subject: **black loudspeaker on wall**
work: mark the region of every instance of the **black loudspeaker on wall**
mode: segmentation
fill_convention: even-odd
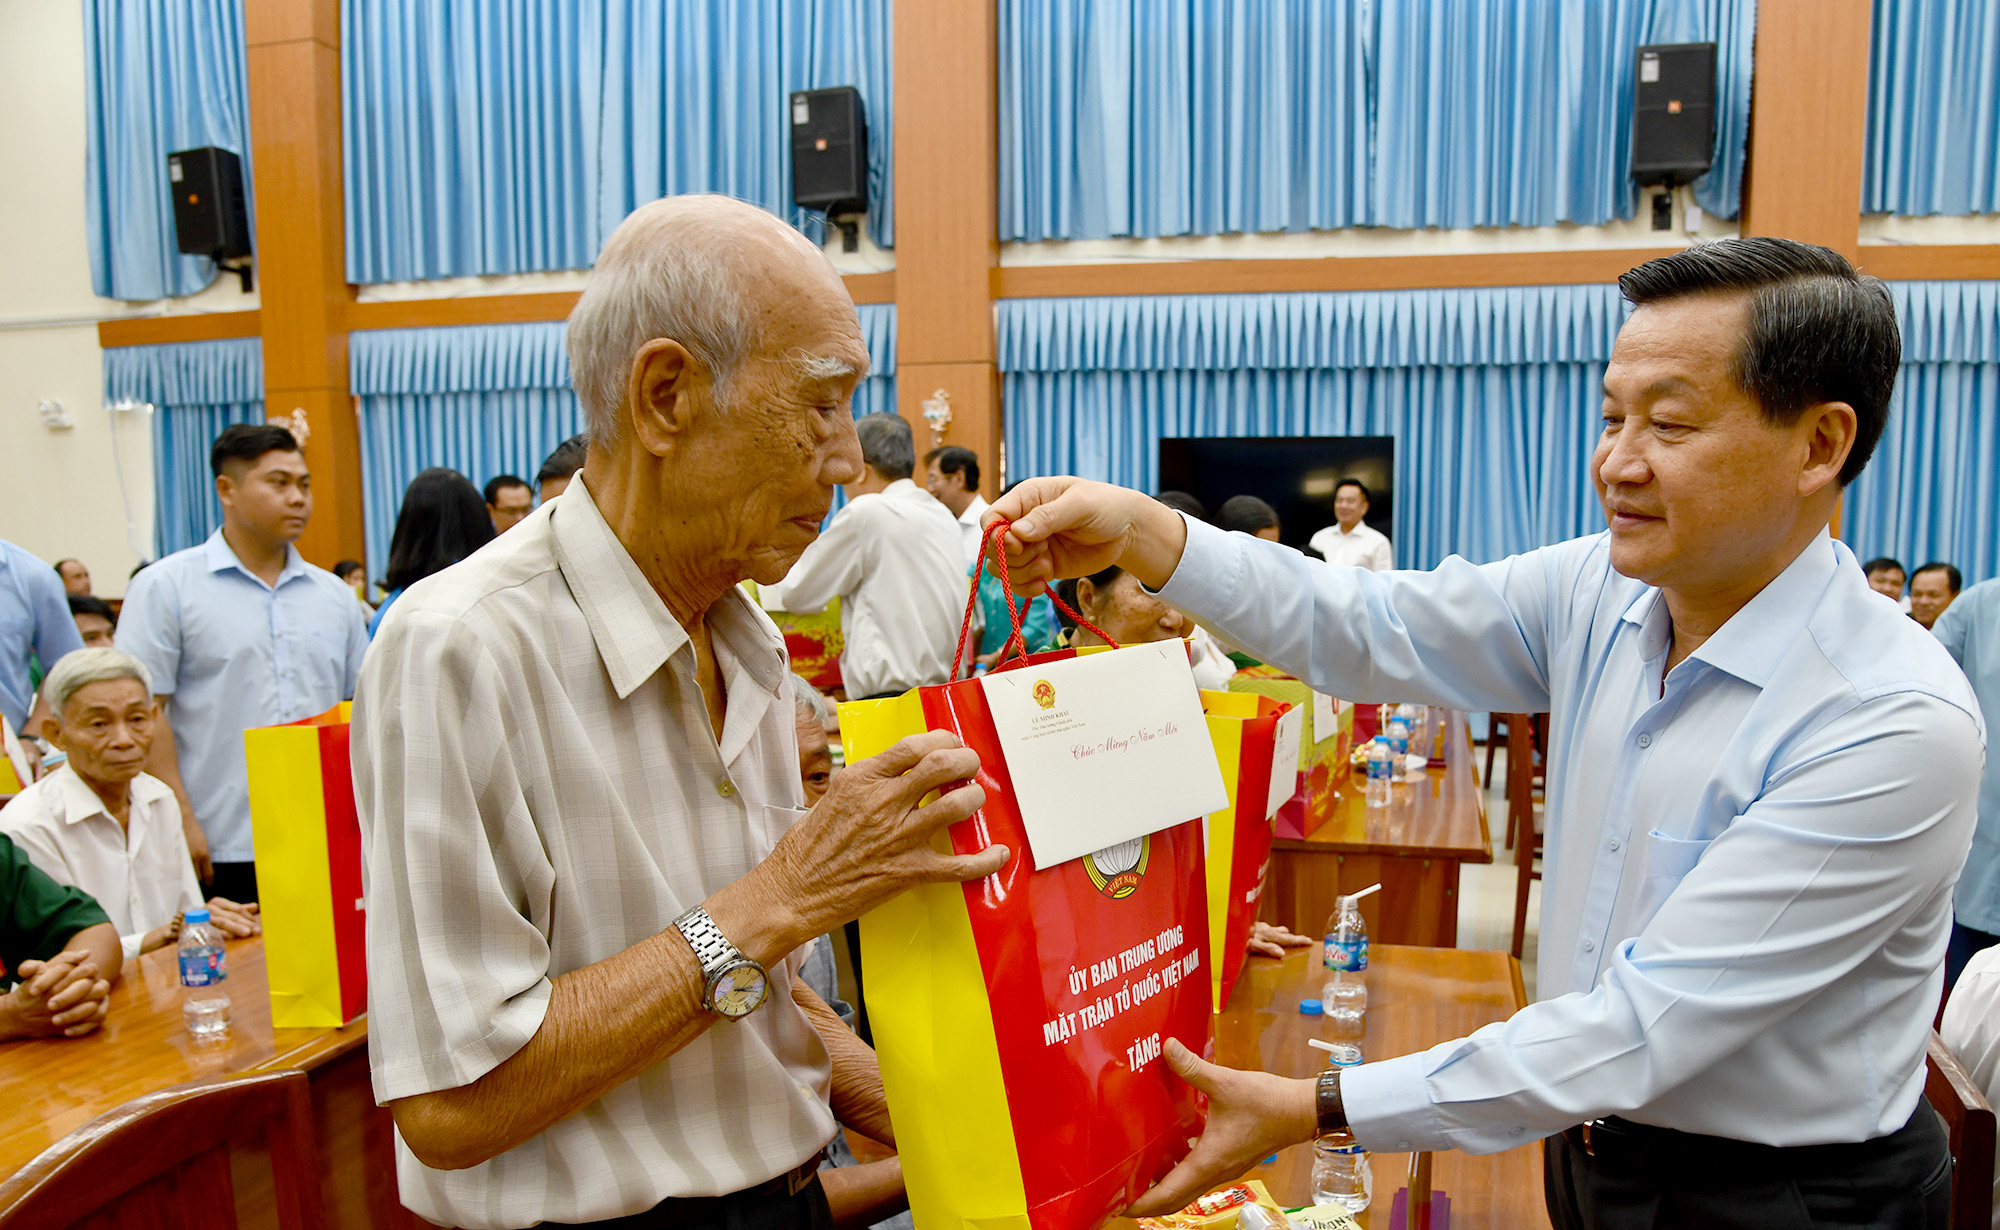
[[[1640,46],[1636,53],[1636,84],[1631,173],[1640,186],[1659,184],[1671,188],[1694,181],[1710,169],[1713,152],[1717,55],[1716,43]]]
[[[234,268],[246,293],[251,287],[250,268],[244,261],[253,254],[239,158],[235,153],[215,146],[169,153],[167,170],[179,253],[211,257],[220,266]]]
[[[846,86],[794,92],[790,96],[791,164],[794,203],[826,213],[842,231],[844,251],[856,251],[859,227],[850,219],[866,210],[868,134],[863,100],[857,88]]]

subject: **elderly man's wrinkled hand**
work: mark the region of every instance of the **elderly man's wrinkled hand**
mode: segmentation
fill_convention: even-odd
[[[1006,542],[1011,584],[1016,591],[1028,595],[1057,579],[1093,575],[1116,563],[1135,574],[1143,584],[1157,588],[1170,576],[1185,544],[1185,526],[1178,514],[1147,495],[1108,484],[1067,477],[1027,479],[994,504],[981,520],[988,525],[1001,518],[1013,523]]]
[[[237,938],[251,937],[261,933],[258,903],[240,904],[221,897],[213,897],[207,903],[211,924],[228,937]]]
[[[979,757],[949,732],[933,731],[903,739],[883,753],[849,766],[836,776],[826,796],[780,840],[769,862],[808,936],[858,916],[919,883],[967,881],[996,873],[1010,854],[1003,844],[966,856],[941,853],[931,845],[933,834],[972,815],[986,801],[983,789],[971,780],[979,768]]]

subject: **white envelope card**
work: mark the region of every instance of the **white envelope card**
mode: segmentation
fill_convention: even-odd
[[[1013,785],[1036,868],[1043,869],[1185,822],[1227,806],[1228,800],[1182,640],[1137,645],[980,677]]]
[[[1305,712],[1302,706],[1294,705],[1278,718],[1274,733],[1274,747],[1264,817],[1269,820],[1297,790]]]

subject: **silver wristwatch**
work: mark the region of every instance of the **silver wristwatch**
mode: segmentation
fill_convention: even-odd
[[[696,906],[677,918],[673,925],[689,944],[701,966],[704,979],[703,1007],[730,1020],[742,1019],[757,1009],[768,998],[769,978],[763,967],[743,954],[725,937],[702,906]]]

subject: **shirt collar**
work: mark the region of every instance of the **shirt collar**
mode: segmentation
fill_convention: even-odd
[[[1837,555],[1829,535],[1823,530],[1788,566],[1689,656],[1761,688],[1767,686],[1780,660],[1805,627],[1837,568]],[[1659,589],[1647,586],[1625,611],[1624,621],[1643,627],[1645,655],[1650,658],[1666,649],[1671,633],[1671,619]]]
[[[75,771],[72,765],[66,763],[50,775],[51,784],[61,795],[64,823],[73,824],[101,815],[109,816],[109,812],[102,799]],[[170,788],[149,774],[141,773],[128,785],[132,814],[150,805],[163,795],[171,795]]]
[[[687,634],[610,528],[580,473],[550,516],[557,561],[583,615],[619,699],[626,699],[689,641]],[[774,626],[739,587],[732,586],[712,610],[711,631],[729,640],[746,673],[761,686],[773,692],[781,681],[785,661],[783,640]]]
[[[1837,557],[1829,534],[1823,530],[1790,564],[1690,656],[1761,688],[1767,685],[1780,661],[1806,626],[1837,569]]]
[[[961,524],[977,528],[980,522],[980,518],[990,505],[979,495],[975,494],[972,500],[957,518]]]
[[[202,546],[204,563],[210,572],[237,570],[261,585],[263,581],[244,566],[224,536],[222,529],[218,527]],[[286,550],[286,561],[274,589],[305,572],[307,565],[295,547],[288,544]]]

